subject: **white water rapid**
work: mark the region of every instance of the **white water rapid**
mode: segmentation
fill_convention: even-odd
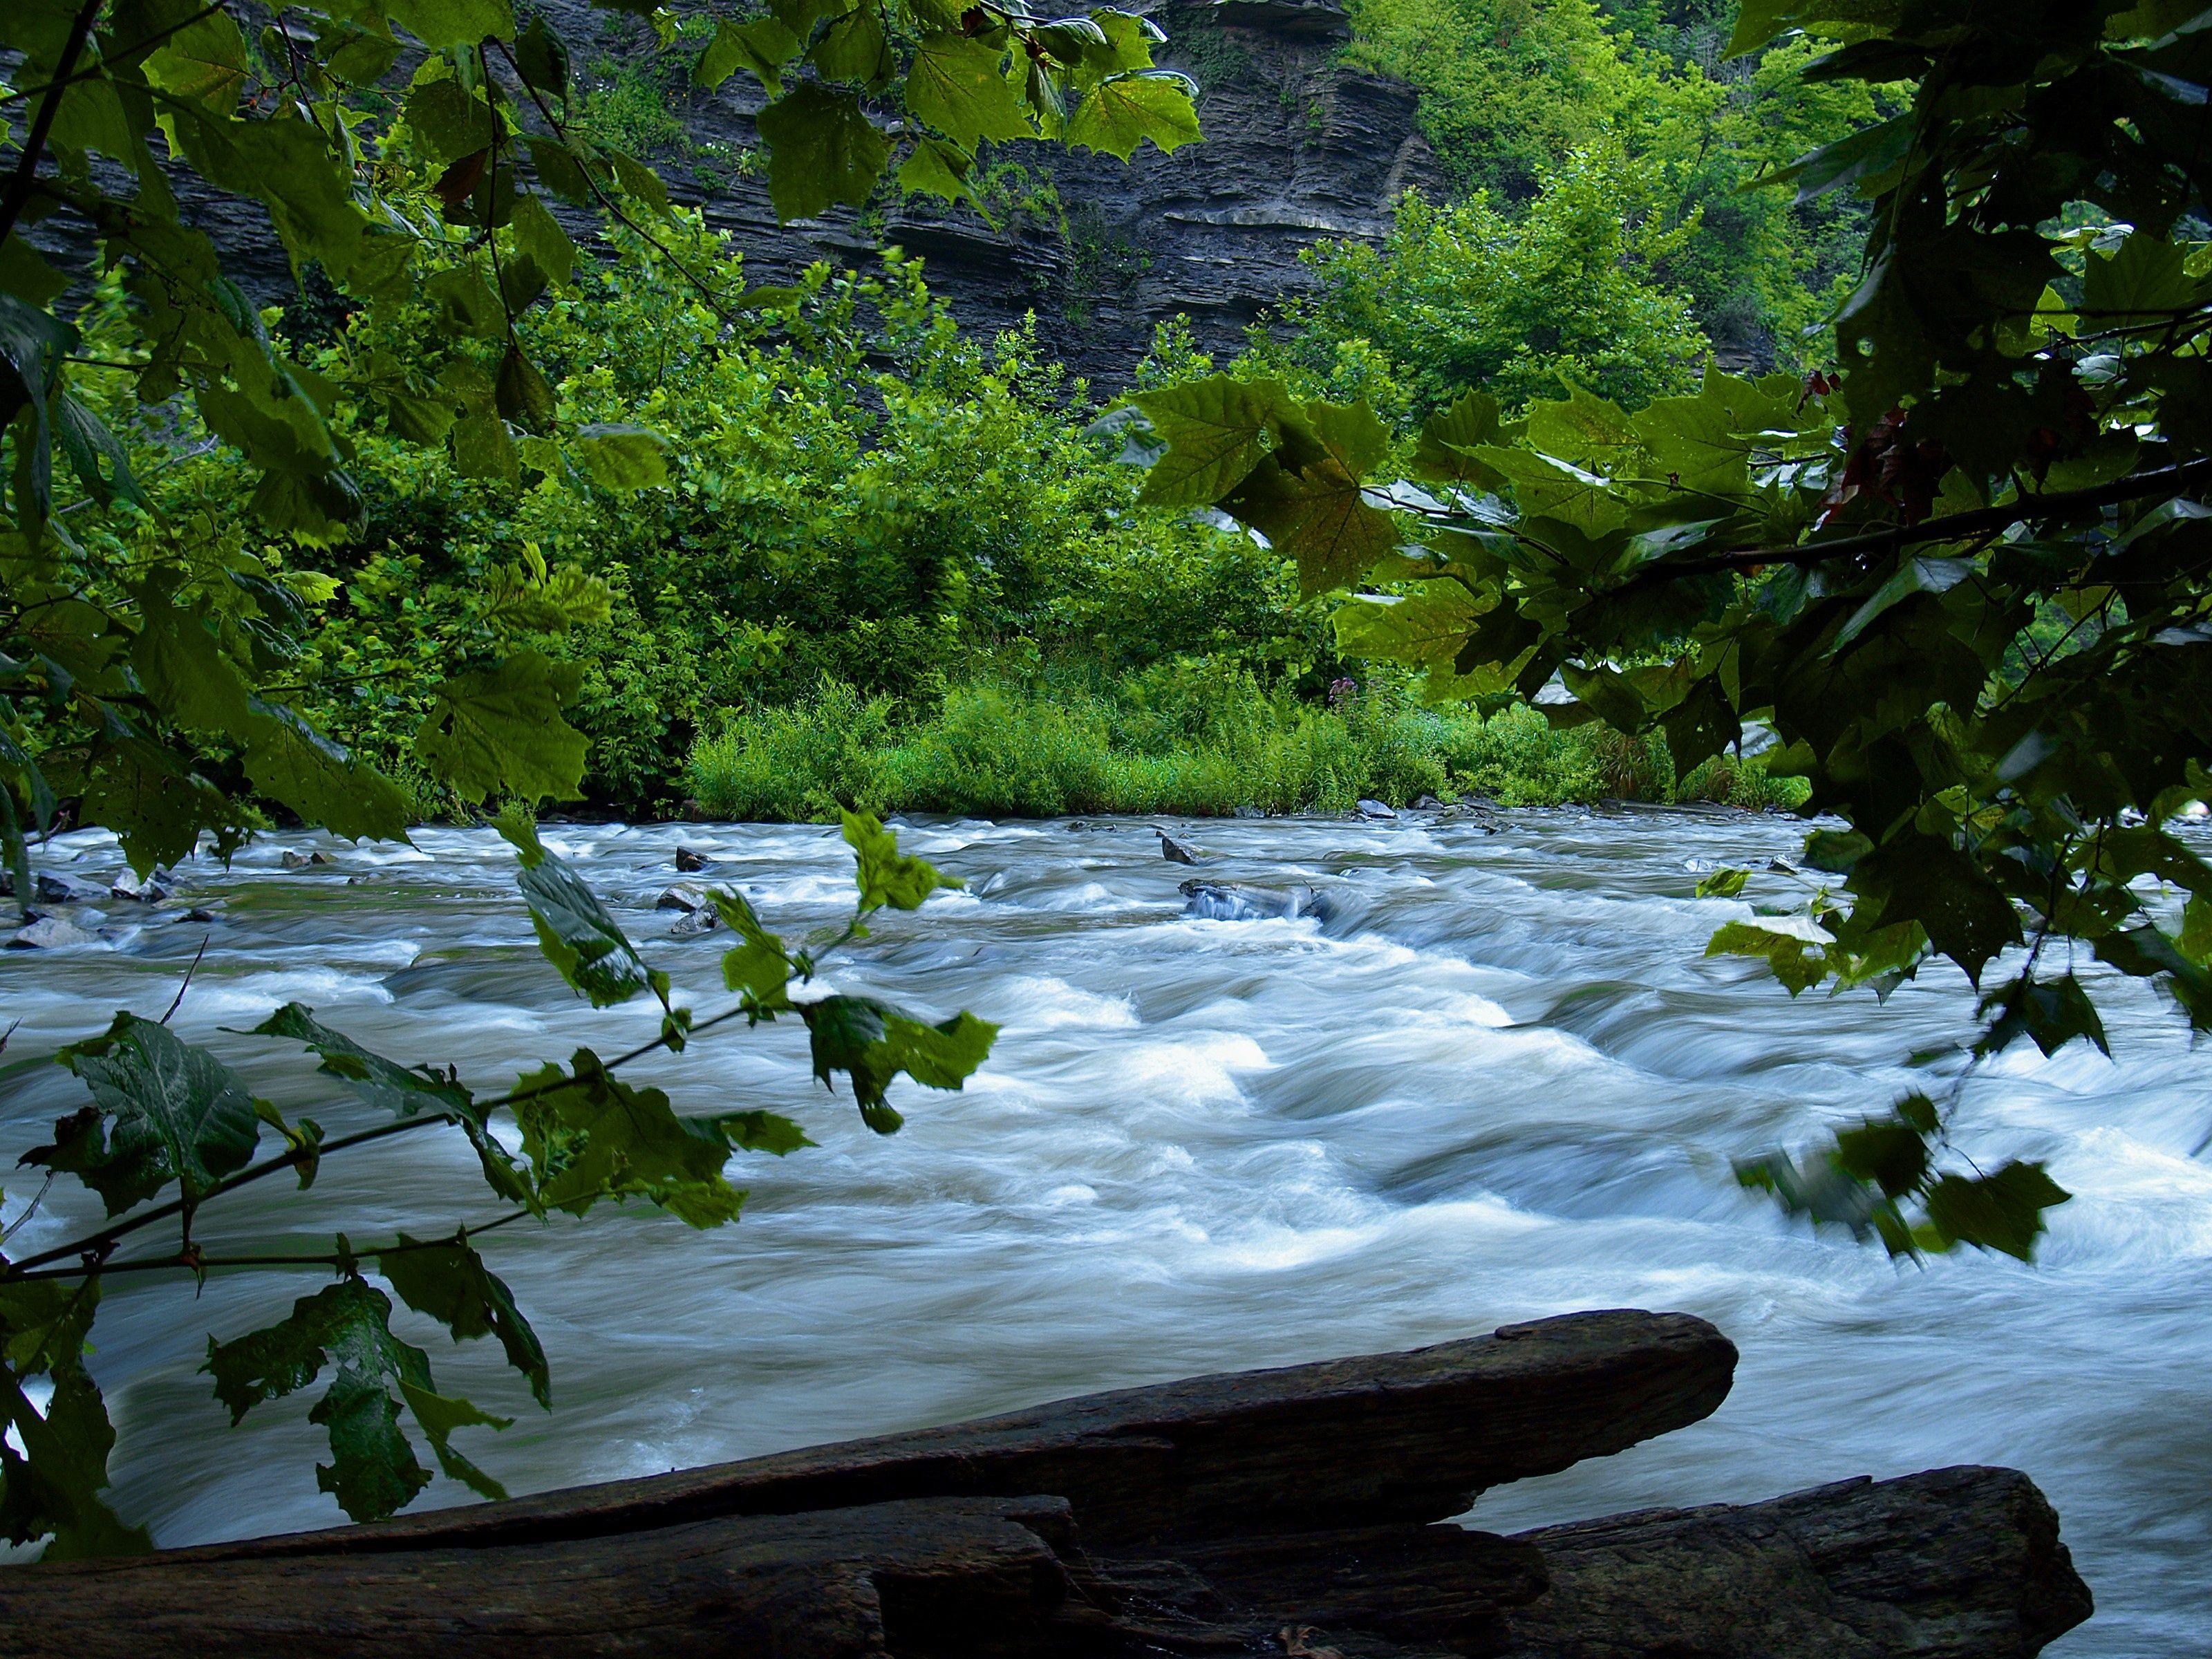
[[[1500,1529],[1643,1505],[1758,1498],[1839,1477],[1979,1462],[2023,1468],[2052,1499],[2100,1612],[2054,1656],[2200,1656],[2212,1639],[2212,1164],[2191,1155],[2212,1123],[2212,1069],[2148,990],[2096,977],[2117,1060],[2075,1044],[2046,1060],[2025,1043],[1968,1083],[1960,1123],[1978,1161],[2040,1156],[2071,1192],[2035,1267],[1971,1252],[1915,1267],[1793,1224],[1731,1182],[1730,1158],[1809,1139],[1929,1081],[1905,1059],[1968,1032],[1972,993],[1946,968],[1878,1006],[1871,992],[1790,1000],[1759,965],[1700,955],[1719,921],[1802,893],[1784,874],[1755,874],[1742,904],[1691,898],[1698,870],[1795,854],[1802,830],[1786,819],[1564,811],[1509,814],[1495,836],[1467,823],[1207,822],[1170,825],[1209,859],[1197,872],[1164,861],[1146,823],[920,824],[903,839],[971,885],[884,923],[829,979],[942,1015],[964,1006],[1006,1027],[988,1067],[959,1095],[898,1085],[907,1129],[879,1139],[809,1077],[802,1028],[730,1029],[636,1069],[694,1112],[763,1104],[799,1117],[820,1149],[744,1161],[744,1220],[712,1235],[641,1212],[495,1233],[483,1242],[551,1352],[556,1410],[540,1413],[489,1343],[459,1348],[406,1315],[447,1388],[517,1419],[504,1435],[468,1431],[468,1451],[517,1492],[636,1474],[952,1419],[1124,1383],[1422,1344],[1576,1308],[1682,1309],[1714,1320],[1743,1352],[1734,1394],[1711,1420],[1616,1457],[1484,1497],[1474,1519]],[[264,836],[227,872],[195,860],[179,893],[217,921],[106,903],[103,944],[0,956],[0,1021],[21,1020],[0,1062],[5,1164],[84,1097],[48,1056],[124,1008],[158,1017],[204,934],[206,957],[173,1024],[245,1070],[258,1091],[339,1133],[372,1120],[295,1048],[234,1034],[289,999],[394,1058],[453,1063],[482,1090],[583,1042],[611,1054],[653,1032],[645,1007],[593,1012],[538,957],[506,847],[488,832],[424,830],[410,850]],[[93,1359],[118,1422],[117,1505],[169,1545],[335,1523],[302,1395],[229,1426],[198,1371],[210,1334],[234,1338],[325,1282],[315,1273],[251,1271],[189,1285],[112,1279]],[[831,920],[849,903],[849,852],[822,829],[692,825],[548,829],[702,1015],[721,1006],[720,933],[676,940],[651,905],[689,843],[787,933]],[[464,1143],[416,1135],[333,1159],[308,1194],[272,1180],[209,1213],[207,1248],[428,1231],[495,1212]],[[1330,921],[1186,917],[1177,881],[1194,875],[1325,894]],[[58,1188],[9,1253],[56,1243],[94,1218],[86,1195]],[[121,861],[102,835],[58,841],[42,866],[102,883]],[[287,872],[282,853],[317,844],[335,863]],[[10,1218],[36,1188],[27,1170],[6,1182]],[[441,1480],[424,1504],[468,1496]]]

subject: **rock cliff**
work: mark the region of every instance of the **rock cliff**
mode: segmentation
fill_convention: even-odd
[[[1185,313],[1202,348],[1233,353],[1248,323],[1310,279],[1297,255],[1317,238],[1379,236],[1398,194],[1410,184],[1437,188],[1442,173],[1417,125],[1413,89],[1334,63],[1346,29],[1342,10],[1323,0],[1135,0],[1169,35],[1158,59],[1197,81],[1205,140],[1168,156],[1147,146],[1128,162],[1040,143],[998,146],[983,158],[995,225],[972,208],[912,198],[882,212],[777,225],[762,179],[725,165],[656,156],[673,195],[696,205],[744,251],[750,277],[775,282],[817,258],[850,265],[894,243],[924,258],[928,277],[966,329],[988,334],[1035,314],[1039,337],[1052,352],[1102,388],[1120,384],[1149,343],[1155,322]],[[720,155],[750,148],[761,89],[742,73],[714,94],[671,94],[691,144]],[[641,25],[566,0],[562,23],[575,40],[599,37],[617,50]]]

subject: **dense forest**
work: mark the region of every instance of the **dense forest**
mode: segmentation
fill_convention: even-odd
[[[238,1036],[306,1051],[373,1121],[327,1133],[168,1024],[133,1011],[50,1052],[91,1095],[22,1156],[42,1183],[0,1236],[0,1520],[61,1557],[147,1547],[105,1498],[116,1432],[87,1355],[102,1288],[125,1275],[316,1269],[333,1281],[260,1329],[208,1344],[205,1369],[234,1422],[329,1375],[318,1485],[355,1520],[388,1517],[444,1476],[488,1497],[504,1490],[453,1438],[508,1423],[439,1388],[397,1308],[498,1350],[547,1407],[550,1361],[478,1236],[633,1206],[710,1231],[741,1213],[732,1164],[814,1144],[783,1111],[723,1103],[692,1116],[630,1067],[780,1020],[873,1134],[896,1132],[909,1086],[962,1089],[1001,1029],[969,1012],[939,1018],[835,977],[872,931],[962,884],[901,847],[886,814],[1250,816],[1640,799],[1799,813],[1790,857],[1697,870],[1704,954],[1799,994],[1948,986],[1950,1039],[1884,1107],[1733,1169],[1784,1212],[1913,1262],[1972,1249],[2030,1261],[2069,1194],[2032,1141],[1978,1157],[1972,1085],[2033,1053],[2101,1053],[2146,1005],[2212,1030],[2212,869],[2179,822],[2212,796],[2207,446],[2212,436],[2212,14],[2170,0],[1995,8],[1963,0],[1404,0],[1060,16],[932,0],[772,0],[763,8],[361,0],[312,12],[185,0],[25,0],[0,20],[0,426],[11,528],[0,537],[0,830],[27,952],[87,943],[46,908],[85,899],[45,862],[70,830],[112,834],[129,902],[281,830],[378,844],[456,824],[507,850],[544,963],[617,1034],[479,1090],[453,1065],[388,1060],[293,1000]],[[1153,307],[1152,264],[1068,167],[1193,167],[1261,72],[1258,16],[1322,42],[1317,74],[1409,114],[1376,222],[1306,226],[1261,305]],[[679,896],[684,939],[714,932],[722,1007],[702,1017],[544,822],[677,817],[836,823],[854,877],[836,920],[785,933],[729,884]],[[498,1214],[225,1255],[203,1213],[247,1185],[418,1130],[441,1133]],[[1049,271],[1015,326],[980,326],[946,295],[980,248]],[[1334,107],[1290,78],[1273,112],[1326,191]],[[1256,210],[1187,183],[1180,223],[1235,227]],[[37,1212],[62,1176],[85,1189],[66,1227]],[[1102,348],[1100,320],[1148,306],[1146,331]]]

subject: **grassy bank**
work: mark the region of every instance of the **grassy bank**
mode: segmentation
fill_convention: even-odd
[[[1717,800],[1749,807],[1795,803],[1792,780],[1768,780],[1758,761],[1711,760],[1679,781],[1662,744],[1589,727],[1555,732],[1536,711],[1519,706],[1485,718],[1471,711],[1424,709],[1390,692],[1346,696],[1328,708],[1303,703],[1242,676],[1158,671],[1098,688],[982,683],[950,690],[936,709],[918,716],[830,681],[805,702],[735,716],[693,750],[688,776],[692,795],[713,816],[753,821],[831,820],[840,806],[1015,817],[1118,812],[1224,817],[1243,808],[1273,812],[1346,810],[1363,796],[1403,805],[1429,793],[1448,801],[1479,793],[1505,805],[1552,805],[1607,798]]]

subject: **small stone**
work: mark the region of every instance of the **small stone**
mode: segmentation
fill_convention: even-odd
[[[1233,816],[1239,819],[1263,819],[1266,816],[1265,811],[1257,805],[1246,805],[1237,806],[1234,811]]]
[[[1364,819],[1377,821],[1395,819],[1398,815],[1395,810],[1381,801],[1369,799],[1362,799],[1357,802],[1356,810],[1358,816]]]
[[[655,908],[695,912],[699,910],[708,902],[702,889],[693,884],[678,884],[665,889],[659,896],[655,902]]]
[[[1424,793],[1413,805],[1413,810],[1428,811],[1441,811],[1444,804],[1432,793]]]
[[[336,862],[329,854],[318,851],[310,853],[288,849],[283,855],[283,867],[289,871],[295,871],[318,866],[329,866]]]
[[[217,920],[215,913],[203,908],[194,907],[180,915],[176,920],[189,923],[211,923]]]
[[[1799,866],[1784,858],[1776,857],[1770,860],[1766,866],[1768,872],[1789,875],[1795,875],[1800,873]]]
[[[704,870],[709,861],[706,854],[690,848],[679,846],[675,855],[675,866],[680,872],[695,873]]]
[[[95,942],[94,935],[58,918],[43,916],[18,930],[7,940],[7,949],[47,949],[84,945]]]
[[[672,936],[678,938],[692,937],[714,931],[720,926],[720,917],[717,909],[710,905],[703,905],[679,917],[672,928]]]
[[[373,878],[368,872],[357,872],[346,878],[346,884],[354,886],[368,884]]]
[[[1163,856],[1169,860],[1188,866],[1195,866],[1200,860],[1197,854],[1189,846],[1156,827],[1155,832],[1159,837]]]
[[[158,868],[143,880],[127,867],[111,884],[108,891],[112,897],[137,902],[157,903],[166,900],[170,895],[168,888],[162,884],[163,872]]]

